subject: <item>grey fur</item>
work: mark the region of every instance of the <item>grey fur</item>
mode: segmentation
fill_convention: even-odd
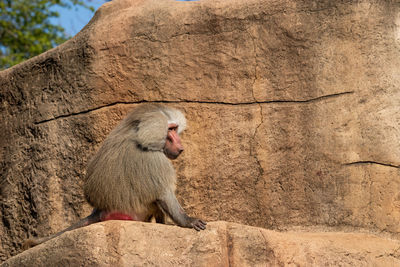
[[[95,209],[92,214],[64,230],[48,237],[26,240],[22,246],[25,249],[39,244],[71,230],[101,221],[103,212],[120,212],[131,215],[138,215],[136,219],[147,221],[154,217],[157,223],[165,223],[165,215],[170,216],[173,221],[183,227],[193,228],[198,231],[206,229],[206,223],[199,219],[187,216],[175,196],[176,176],[173,166],[165,154],[168,149],[164,149],[166,143],[168,131],[168,124],[173,123],[178,125],[178,134],[186,128],[186,121],[184,115],[178,110],[155,104],[145,104],[134,109],[108,136],[101,147],[88,164],[84,187],[84,193],[87,200]]]
[[[170,161],[163,152],[168,129],[168,122],[172,121],[178,124],[178,131],[181,132],[186,126],[184,115],[178,110],[155,104],[146,104],[138,107],[131,112],[109,135],[102,146],[89,163],[84,186],[84,191],[87,201],[97,209],[107,211],[113,211],[142,213],[150,210],[159,196],[168,191],[175,192],[176,174]]]

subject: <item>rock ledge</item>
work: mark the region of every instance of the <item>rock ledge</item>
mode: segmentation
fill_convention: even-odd
[[[207,230],[199,232],[174,226],[146,223],[114,221],[96,224],[66,233],[56,238],[22,253],[4,262],[1,267],[16,266],[169,266],[262,266],[268,265],[331,266],[400,266],[399,248],[400,242],[363,233],[319,232],[279,232],[222,221],[209,223]]]

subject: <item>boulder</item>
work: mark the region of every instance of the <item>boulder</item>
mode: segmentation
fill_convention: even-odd
[[[85,202],[81,188],[87,162],[110,131],[130,109],[143,102],[158,102],[182,109],[188,120],[188,129],[182,137],[186,152],[174,163],[178,176],[178,198],[189,214],[210,221],[221,220],[275,230],[301,229],[308,232],[316,227],[322,231],[365,231],[395,238],[400,238],[400,115],[398,111],[400,96],[400,49],[400,6],[392,1],[365,0],[361,1],[237,0],[164,1],[154,0],[115,0],[103,5],[84,29],[69,41],[45,53],[0,73],[0,262],[20,252],[20,245],[28,236],[44,236],[62,229],[90,213],[91,207]]]
[[[214,222],[209,224],[207,230],[199,232],[174,226],[147,223],[112,221],[108,221],[71,231],[11,258],[3,263],[0,267],[47,266],[223,266],[251,267],[256,266],[396,266],[400,265],[399,241],[387,239],[366,233],[322,232],[288,232],[282,233],[260,228],[225,222]]]

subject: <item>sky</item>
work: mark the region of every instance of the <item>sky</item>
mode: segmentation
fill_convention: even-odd
[[[78,33],[90,20],[94,16],[94,12],[82,7],[68,9],[66,8],[59,8],[53,9],[60,13],[60,17],[51,19],[51,23],[57,24],[64,27],[65,31],[68,36],[72,37]],[[92,6],[97,10],[101,5],[106,2],[103,0],[86,0],[85,2]]]

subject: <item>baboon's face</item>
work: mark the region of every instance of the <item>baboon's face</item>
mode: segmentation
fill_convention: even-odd
[[[165,145],[164,148],[164,152],[167,157],[171,159],[176,159],[181,153],[184,150],[178,133],[178,125],[174,124],[169,124],[168,127],[168,132]]]

